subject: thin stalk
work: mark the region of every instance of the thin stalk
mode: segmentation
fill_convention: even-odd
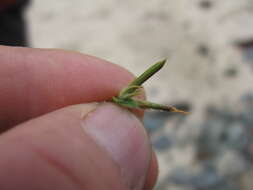
[[[174,112],[186,114],[188,114],[190,113],[182,110],[180,110],[172,106],[168,106],[155,103],[142,100],[138,100],[136,99],[134,100],[140,108],[146,109],[150,109],[161,110],[170,112]]]

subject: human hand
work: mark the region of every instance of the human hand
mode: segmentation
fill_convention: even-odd
[[[145,190],[152,189],[157,177],[157,164],[155,156],[151,149],[148,137],[140,120],[141,116],[136,115],[111,103],[93,103],[108,100],[132,80],[133,76],[121,67],[93,57],[63,50],[47,50],[24,48],[19,48],[0,46],[0,132],[0,150],[1,154],[0,165],[0,189],[8,190],[23,189],[34,189],[39,190],[50,189],[73,190],[77,189],[98,190],[131,190]]]

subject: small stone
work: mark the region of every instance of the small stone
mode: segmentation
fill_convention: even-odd
[[[208,0],[202,0],[202,2],[201,0],[199,4],[201,8],[206,9],[210,9],[212,7],[212,3]]]

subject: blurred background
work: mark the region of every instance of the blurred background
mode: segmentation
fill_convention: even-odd
[[[144,122],[159,160],[160,174],[156,190],[253,190],[253,49],[253,0],[176,0],[172,1],[164,0],[60,0],[30,0],[0,0],[0,44],[29,46],[40,48],[57,48],[73,50],[93,55],[123,66],[138,75],[153,63],[168,57],[167,65],[155,76],[150,79],[145,85],[147,92],[148,99],[152,101],[177,106],[183,109],[189,110],[192,114],[185,116],[160,112],[147,111]]]

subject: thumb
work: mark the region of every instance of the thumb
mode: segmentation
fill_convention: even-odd
[[[131,113],[110,103],[105,103],[97,104],[93,103],[67,107],[45,115],[22,124],[8,131],[0,136],[0,149],[1,153],[0,166],[0,189],[10,190],[21,189],[35,189],[39,190],[50,189],[63,189],[61,190],[77,189],[98,190],[96,189],[110,190],[115,189],[126,190],[130,189],[139,190],[143,188],[150,163],[151,152],[147,135],[140,121]]]

